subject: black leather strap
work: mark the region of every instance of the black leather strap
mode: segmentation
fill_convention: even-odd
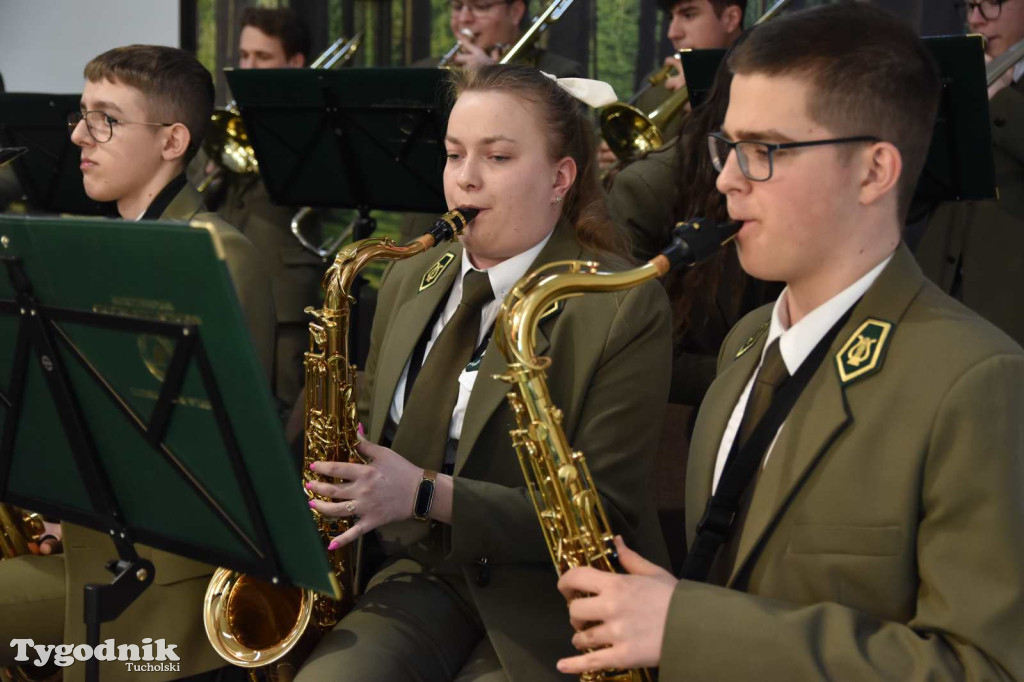
[[[849,319],[855,307],[856,302],[823,337],[793,375],[778,389],[770,406],[742,449],[738,448],[738,434],[734,442],[715,493],[709,500],[702,517],[696,527],[697,534],[684,562],[680,578],[702,582],[706,580],[718,551],[735,530],[734,523],[742,496],[753,479],[776,435],[802,392],[825,358],[833,341]]]

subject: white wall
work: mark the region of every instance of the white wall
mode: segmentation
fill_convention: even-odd
[[[84,66],[93,57],[113,47],[136,43],[179,46],[179,0],[0,0],[0,70],[8,92],[79,93],[82,87]]]

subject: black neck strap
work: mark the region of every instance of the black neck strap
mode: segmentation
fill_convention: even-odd
[[[825,358],[835,338],[851,316],[856,302],[823,337],[793,375],[776,392],[768,409],[741,450],[738,445],[738,434],[734,441],[716,491],[709,500],[702,517],[696,527],[696,537],[685,560],[681,573],[681,578],[702,582],[706,580],[718,551],[736,529],[734,523],[742,496],[752,481],[778,431],[806,386]]]

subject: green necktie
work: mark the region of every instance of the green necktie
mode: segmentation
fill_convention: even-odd
[[[767,348],[764,358],[755,378],[737,437],[737,446],[734,450],[738,454],[768,410],[775,393],[789,376],[788,372],[780,351],[779,340],[777,337]],[[759,468],[743,493],[728,537],[714,561],[707,580],[708,584],[725,585],[734,567],[739,547],[739,539],[749,511],[754,489],[757,484],[761,469]]]
[[[776,338],[767,348],[764,358],[756,376],[740,427],[738,437],[738,443],[740,450],[745,444],[769,408],[775,393],[785,380],[790,377],[780,351],[779,338]]]
[[[471,270],[464,275],[462,296],[459,306],[432,346],[416,378],[392,443],[392,449],[416,465],[438,471],[442,468],[452,414],[459,394],[459,376],[472,358],[479,334],[482,308],[495,297],[486,272]]]

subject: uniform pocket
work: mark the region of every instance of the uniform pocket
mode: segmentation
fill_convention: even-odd
[[[790,540],[788,551],[792,554],[832,554],[870,556],[894,556],[900,553],[903,537],[900,526],[877,526],[873,527],[842,525],[799,525],[794,528]]]

